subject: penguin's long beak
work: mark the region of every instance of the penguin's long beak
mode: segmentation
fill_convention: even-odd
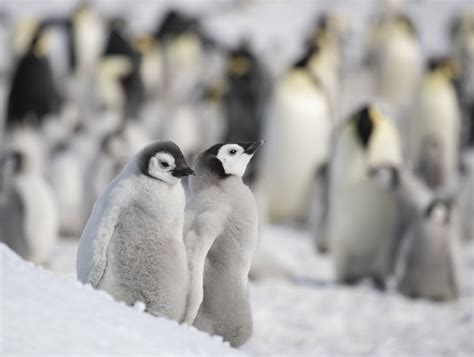
[[[238,144],[244,148],[244,152],[247,154],[251,155],[255,153],[258,148],[263,145],[265,141],[263,140],[256,142],[240,143]]]
[[[177,168],[172,171],[172,175],[178,178],[180,178],[191,175],[195,175],[195,174],[194,170],[189,167],[184,167],[186,168]]]

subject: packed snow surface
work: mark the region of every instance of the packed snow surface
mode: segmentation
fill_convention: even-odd
[[[370,284],[362,284],[352,287],[335,284],[331,257],[316,254],[310,235],[306,232],[286,227],[268,227],[262,231],[259,251],[274,257],[274,262],[286,267],[287,274],[291,276],[290,280],[265,279],[252,285],[251,294],[254,322],[254,335],[243,349],[253,355],[269,354],[288,355],[303,354],[315,356],[343,356],[352,355],[375,356],[474,356],[474,242],[463,243],[460,265],[460,299],[453,303],[435,303],[424,300],[407,299],[391,289],[384,293],[376,291]]]
[[[263,227],[256,260],[262,260],[261,280],[252,282],[250,293],[254,324],[254,335],[241,350],[250,355],[280,355],[343,356],[351,355],[390,356],[474,356],[474,242],[463,243],[460,262],[461,298],[453,303],[434,303],[424,300],[411,300],[390,289],[385,293],[378,292],[368,284],[347,287],[335,284],[331,257],[316,254],[310,235],[305,231],[284,226]],[[106,293],[98,293],[74,281],[76,240],[61,240],[49,267],[54,273],[42,271],[22,261],[5,248],[1,249],[2,265],[2,316],[4,352],[64,353],[70,351],[77,353],[146,353],[153,352],[179,354],[234,354],[239,353],[189,327],[162,319],[158,319],[116,303]]]
[[[139,305],[134,309],[117,302],[110,295],[95,290],[78,282],[44,270],[22,260],[4,245],[0,243],[1,277],[1,342],[0,355],[18,354],[146,354],[198,356],[217,355],[244,355],[240,351],[233,349],[218,337],[212,337],[192,327],[144,313]]]

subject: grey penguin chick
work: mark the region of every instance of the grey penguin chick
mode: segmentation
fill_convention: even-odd
[[[251,190],[241,181],[247,166],[255,152],[264,142],[236,143],[216,144],[200,154],[194,167],[197,176],[190,178],[191,197],[186,206],[185,231],[185,243],[190,269],[190,286],[185,321],[210,334],[220,335],[234,347],[239,347],[250,338],[252,331],[252,319],[248,296],[248,276],[252,258],[256,248],[258,222],[256,202]]]
[[[398,289],[402,294],[413,298],[420,297],[440,301],[448,301],[455,300],[458,295],[458,286],[454,258],[454,234],[451,222],[451,208],[449,203],[434,198],[420,218],[414,224],[408,234],[406,252],[402,258],[403,269],[398,282]]]
[[[146,311],[154,315],[181,321],[184,315],[188,282],[186,254],[183,239],[185,196],[180,178],[193,174],[193,170],[189,168],[179,147],[171,142],[156,141],[146,146],[131,158],[119,175],[110,183],[97,201],[80,239],[77,257],[77,275],[79,280],[110,293],[116,300],[131,304],[141,300],[146,306]]]

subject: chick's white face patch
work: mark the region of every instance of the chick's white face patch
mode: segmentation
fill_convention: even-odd
[[[253,154],[250,155],[244,152],[244,149],[240,145],[234,144],[226,144],[219,149],[217,157],[222,163],[225,173],[229,175],[236,175],[242,177],[244,174],[248,164],[253,155]]]
[[[173,156],[168,153],[164,152],[160,152],[152,156],[148,164],[148,171],[149,175],[153,177],[163,181],[171,185],[174,185],[179,182],[179,178],[172,175],[172,171],[175,167],[175,160]]]

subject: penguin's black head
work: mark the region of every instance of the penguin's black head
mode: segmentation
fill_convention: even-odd
[[[104,52],[104,56],[109,56],[116,55],[130,57],[134,57],[137,53],[129,41],[126,30],[127,26],[126,20],[120,17],[115,17],[117,18],[112,18],[109,22],[109,33],[107,41],[105,47]]]
[[[200,26],[198,19],[192,16],[187,15],[176,10],[172,9],[165,16],[155,33],[155,37],[157,40],[164,41],[176,37],[185,33],[191,33],[200,34],[201,31]]]
[[[316,44],[311,42],[308,42],[306,49],[302,56],[293,64],[293,68],[294,68],[298,69],[299,68],[303,69],[307,67],[312,57],[318,53],[320,49],[319,45]]]
[[[225,178],[232,175],[242,177],[244,174],[248,164],[258,148],[265,142],[263,140],[256,142],[222,143],[216,144],[205,151],[199,156],[198,161],[205,164],[210,170],[221,178]]]
[[[38,58],[44,58],[47,54],[47,50],[48,44],[47,33],[50,25],[46,22],[42,22],[38,27],[35,32],[30,43],[28,52],[32,54]]]
[[[355,124],[357,136],[360,142],[364,148],[367,148],[372,134],[374,129],[374,120],[372,111],[369,106],[363,106],[357,113],[354,119],[355,120]]]
[[[395,23],[399,25],[405,27],[409,34],[410,34],[415,37],[416,35],[417,37],[417,31],[412,20],[406,15],[404,14],[398,14],[395,18]]]
[[[142,150],[138,163],[140,172],[145,175],[165,182],[171,185],[175,185],[183,177],[191,175],[194,175],[194,171],[189,167],[180,148],[174,143],[170,141],[158,141],[149,145]]]
[[[433,73],[438,72],[443,74],[446,78],[450,80],[454,80],[458,76],[459,72],[458,67],[454,59],[448,56],[440,56],[438,57],[434,57],[430,58],[427,62],[426,69],[429,73]]]

